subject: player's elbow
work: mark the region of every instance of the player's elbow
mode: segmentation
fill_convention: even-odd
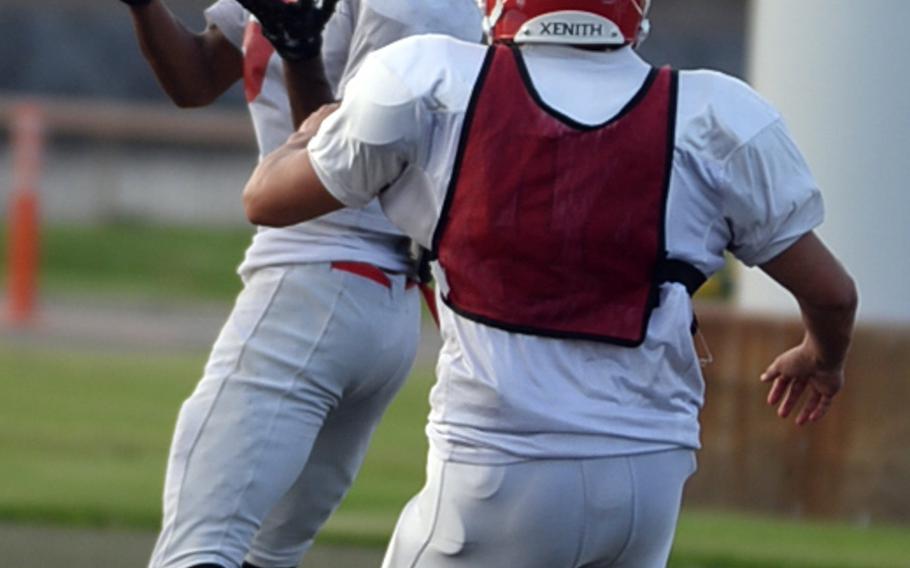
[[[181,109],[193,109],[203,107],[207,105],[207,103],[195,98],[183,95],[171,95],[171,99],[175,106]]]
[[[294,148],[289,144],[268,156],[255,170],[243,193],[243,204],[248,219],[254,224],[275,227],[284,227],[309,220],[342,208],[343,204],[337,200],[326,190],[313,170],[304,150]]]
[[[164,67],[153,57],[147,55],[147,59],[155,70],[159,85],[163,91],[175,106],[184,109],[196,108],[208,106],[218,97],[218,93],[209,82],[209,78],[198,72],[180,74]]]
[[[182,109],[194,109],[209,106],[217,98],[205,89],[199,88],[190,88],[186,89],[174,88],[169,88],[167,93],[174,105]]]
[[[829,313],[852,317],[858,308],[859,296],[855,281],[845,273],[822,289],[818,290],[815,294],[800,298],[801,303],[808,305],[817,310],[824,311]]]
[[[244,190],[242,198],[244,210],[248,220],[254,225],[270,227],[285,227],[306,220],[288,199],[286,194],[280,188],[270,187],[268,178],[257,171]]]
[[[855,282],[852,277],[847,276],[844,283],[841,285],[839,293],[832,299],[832,308],[842,313],[853,315],[857,310],[859,302],[859,294]]]
[[[243,193],[242,201],[245,213],[248,220],[255,225],[266,226],[273,226],[277,224],[275,216],[274,208],[267,197],[262,190],[262,185],[255,177],[247,185]]]

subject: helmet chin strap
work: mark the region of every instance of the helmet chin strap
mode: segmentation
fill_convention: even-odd
[[[504,10],[504,0],[497,0],[497,2],[490,14],[484,17],[483,22],[484,32],[489,35],[492,35],[493,29],[500,18]]]
[[[646,16],[640,24],[637,36],[633,46],[635,48],[639,47],[647,38],[650,33],[651,26],[649,21]]]
[[[633,47],[636,48],[642,44],[647,38],[650,33],[651,28],[650,21],[648,18],[648,14],[651,4],[651,0],[642,0],[642,4],[635,0],[634,3],[638,9],[642,17],[642,19],[635,42],[633,43]]]

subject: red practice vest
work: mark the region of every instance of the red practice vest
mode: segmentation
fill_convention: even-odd
[[[499,44],[490,48],[469,103],[453,174],[434,239],[434,252],[445,272],[448,290],[443,299],[454,311],[469,319],[510,331],[550,337],[587,339],[635,347],[643,342],[652,309],[657,305],[659,284],[666,254],[664,229],[676,123],[677,74],[668,68],[652,70],[642,88],[617,116],[602,125],[582,125],[545,104],[533,87],[519,49]]]

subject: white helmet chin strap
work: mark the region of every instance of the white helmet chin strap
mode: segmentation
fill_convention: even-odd
[[[485,16],[483,20],[483,25],[484,31],[487,35],[491,35],[494,27],[502,15],[504,8],[504,0],[497,0],[497,2],[490,14]]]
[[[651,28],[650,21],[646,16],[642,21],[639,27],[638,33],[636,39],[633,44],[633,47],[637,48],[639,46],[646,40],[650,33]]]
[[[635,4],[642,16],[642,21],[639,28],[635,42],[633,43],[633,47],[638,47],[645,41],[650,33],[651,27],[650,21],[648,18],[648,14],[651,4],[651,0],[642,0],[642,4],[635,0]]]

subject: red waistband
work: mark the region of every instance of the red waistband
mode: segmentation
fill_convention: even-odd
[[[387,288],[391,288],[391,280],[386,273],[377,267],[366,263],[338,261],[330,263],[333,269],[344,271],[366,278]]]
[[[373,265],[359,262],[341,261],[331,262],[331,268],[354,274],[370,280],[387,288],[391,288],[393,282],[386,273],[381,269]],[[409,278],[406,287],[409,289],[417,283]]]
[[[330,263],[333,269],[344,271],[366,278],[387,288],[391,289],[391,280],[386,273],[377,267],[365,263],[340,261]],[[439,326],[439,318],[436,306],[434,291],[429,285],[423,284],[419,284],[416,280],[409,278],[406,285],[406,289],[410,289],[418,285],[428,308],[438,328]]]

